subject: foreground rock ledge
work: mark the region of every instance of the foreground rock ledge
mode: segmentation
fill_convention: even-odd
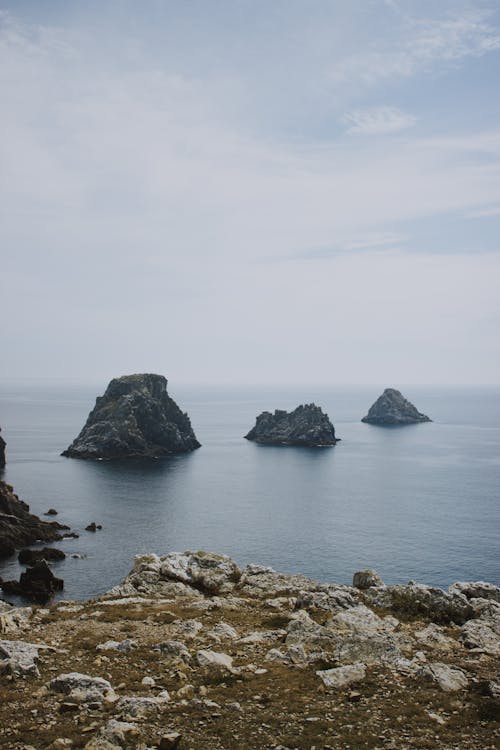
[[[192,428],[188,415],[182,412],[167,392],[167,381],[164,376],[153,374],[135,374],[112,379],[103,396],[96,399],[96,404],[80,434],[61,455],[69,457],[87,459],[110,459],[138,457],[157,458],[168,455],[188,452],[200,447]]]
[[[322,409],[314,404],[299,406],[290,413],[283,410],[275,410],[274,414],[266,411],[257,416],[255,427],[244,437],[248,440],[263,444],[317,447],[333,446],[339,441],[335,436],[335,429],[327,414],[323,413]]]
[[[427,416],[419,412],[414,405],[405,398],[398,390],[388,387],[370,408],[368,413],[361,421],[367,423],[384,426],[413,424],[433,421]]]
[[[447,591],[414,583],[387,587],[373,570],[354,577],[360,587],[318,583],[301,575],[285,575],[254,564],[242,569],[229,557],[202,551],[138,556],[129,575],[105,596],[87,603],[64,602],[48,609],[17,609],[0,604],[0,747],[13,748],[111,750],[127,749],[232,750],[360,748],[404,750],[493,750],[498,726],[499,685],[497,672],[500,625],[500,589],[486,582],[455,583]]]

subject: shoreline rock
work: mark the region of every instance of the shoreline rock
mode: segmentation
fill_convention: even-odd
[[[39,541],[48,542],[60,540],[62,536],[59,532],[69,528],[57,522],[46,522],[29,512],[29,506],[18,497],[11,486],[0,480],[0,559],[13,555],[15,550]]]
[[[6,460],[5,453],[6,443],[0,434],[0,469],[0,470],[4,468],[6,464]],[[1,434],[1,426],[0,428],[0,432]]]
[[[334,446],[339,440],[335,435],[335,430],[327,414],[323,413],[322,409],[314,404],[299,405],[292,413],[284,410],[275,410],[274,414],[266,411],[257,416],[255,426],[245,435],[245,439],[262,444],[274,445],[314,447],[321,447]]]
[[[386,388],[382,394],[374,403],[370,408],[367,415],[361,419],[362,422],[382,426],[394,426],[420,423],[433,421],[429,417],[419,412],[413,404],[406,399],[398,390],[391,388]]]
[[[115,378],[109,384],[104,394],[96,399],[96,403],[80,433],[68,448],[62,452],[62,456],[84,459],[157,458],[175,454],[189,452],[200,447],[192,428],[188,415],[182,412],[167,392],[167,380],[163,376],[154,374],[136,374]]]

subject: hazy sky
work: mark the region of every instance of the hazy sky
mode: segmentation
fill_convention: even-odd
[[[166,374],[172,385],[185,382],[466,383],[500,382],[500,2],[490,0],[0,0],[0,247],[2,335],[0,377],[66,377],[103,379],[131,372],[151,371]]]

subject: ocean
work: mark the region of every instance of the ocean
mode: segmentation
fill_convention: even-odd
[[[7,444],[7,464],[3,477],[39,516],[52,506],[58,510],[57,519],[81,535],[55,544],[67,552],[67,558],[52,568],[66,582],[62,598],[79,600],[98,596],[120,581],[132,567],[134,554],[202,549],[226,553],[243,565],[252,561],[285,572],[300,572],[319,580],[351,583],[354,571],[368,567],[375,568],[387,584],[411,580],[444,587],[458,580],[483,580],[499,583],[500,477],[500,388],[401,387],[402,393],[434,422],[397,428],[381,428],[359,422],[385,386],[341,387],[199,387],[169,383],[169,393],[189,415],[202,448],[189,454],[155,461],[83,461],[59,456],[81,429],[97,395],[101,395],[106,385],[26,381],[18,384],[0,382],[0,425]],[[335,447],[319,449],[260,446],[243,439],[261,410],[288,409],[313,401],[328,413],[341,440]],[[21,569],[14,558],[0,562],[0,577],[17,578]],[[92,520],[104,526],[94,534],[84,529]]]

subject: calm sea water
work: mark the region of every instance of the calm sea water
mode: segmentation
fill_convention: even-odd
[[[444,587],[456,580],[499,580],[500,478],[500,388],[402,388],[404,394],[435,422],[400,428],[379,428],[359,422],[383,388],[379,387],[230,388],[168,387],[172,396],[189,414],[202,448],[190,454],[152,462],[89,462],[59,457],[80,430],[96,398],[106,387],[34,383],[0,384],[0,421],[7,444],[8,463],[3,477],[38,515],[55,506],[59,519],[81,535],[57,544],[66,552],[86,555],[85,559],[68,558],[53,568],[65,581],[64,598],[84,599],[105,592],[129,571],[134,554],[152,551],[162,554],[172,550],[203,549],[227,553],[240,563],[257,562],[288,572],[302,572],[323,581],[351,582],[354,570],[373,566],[389,584],[412,579]],[[262,410],[287,409],[312,400],[328,412],[342,441],[335,448],[321,449],[259,446],[242,439]],[[15,559],[0,564],[0,577],[18,576],[20,570]],[[83,530],[91,520],[104,525],[96,535]]]

